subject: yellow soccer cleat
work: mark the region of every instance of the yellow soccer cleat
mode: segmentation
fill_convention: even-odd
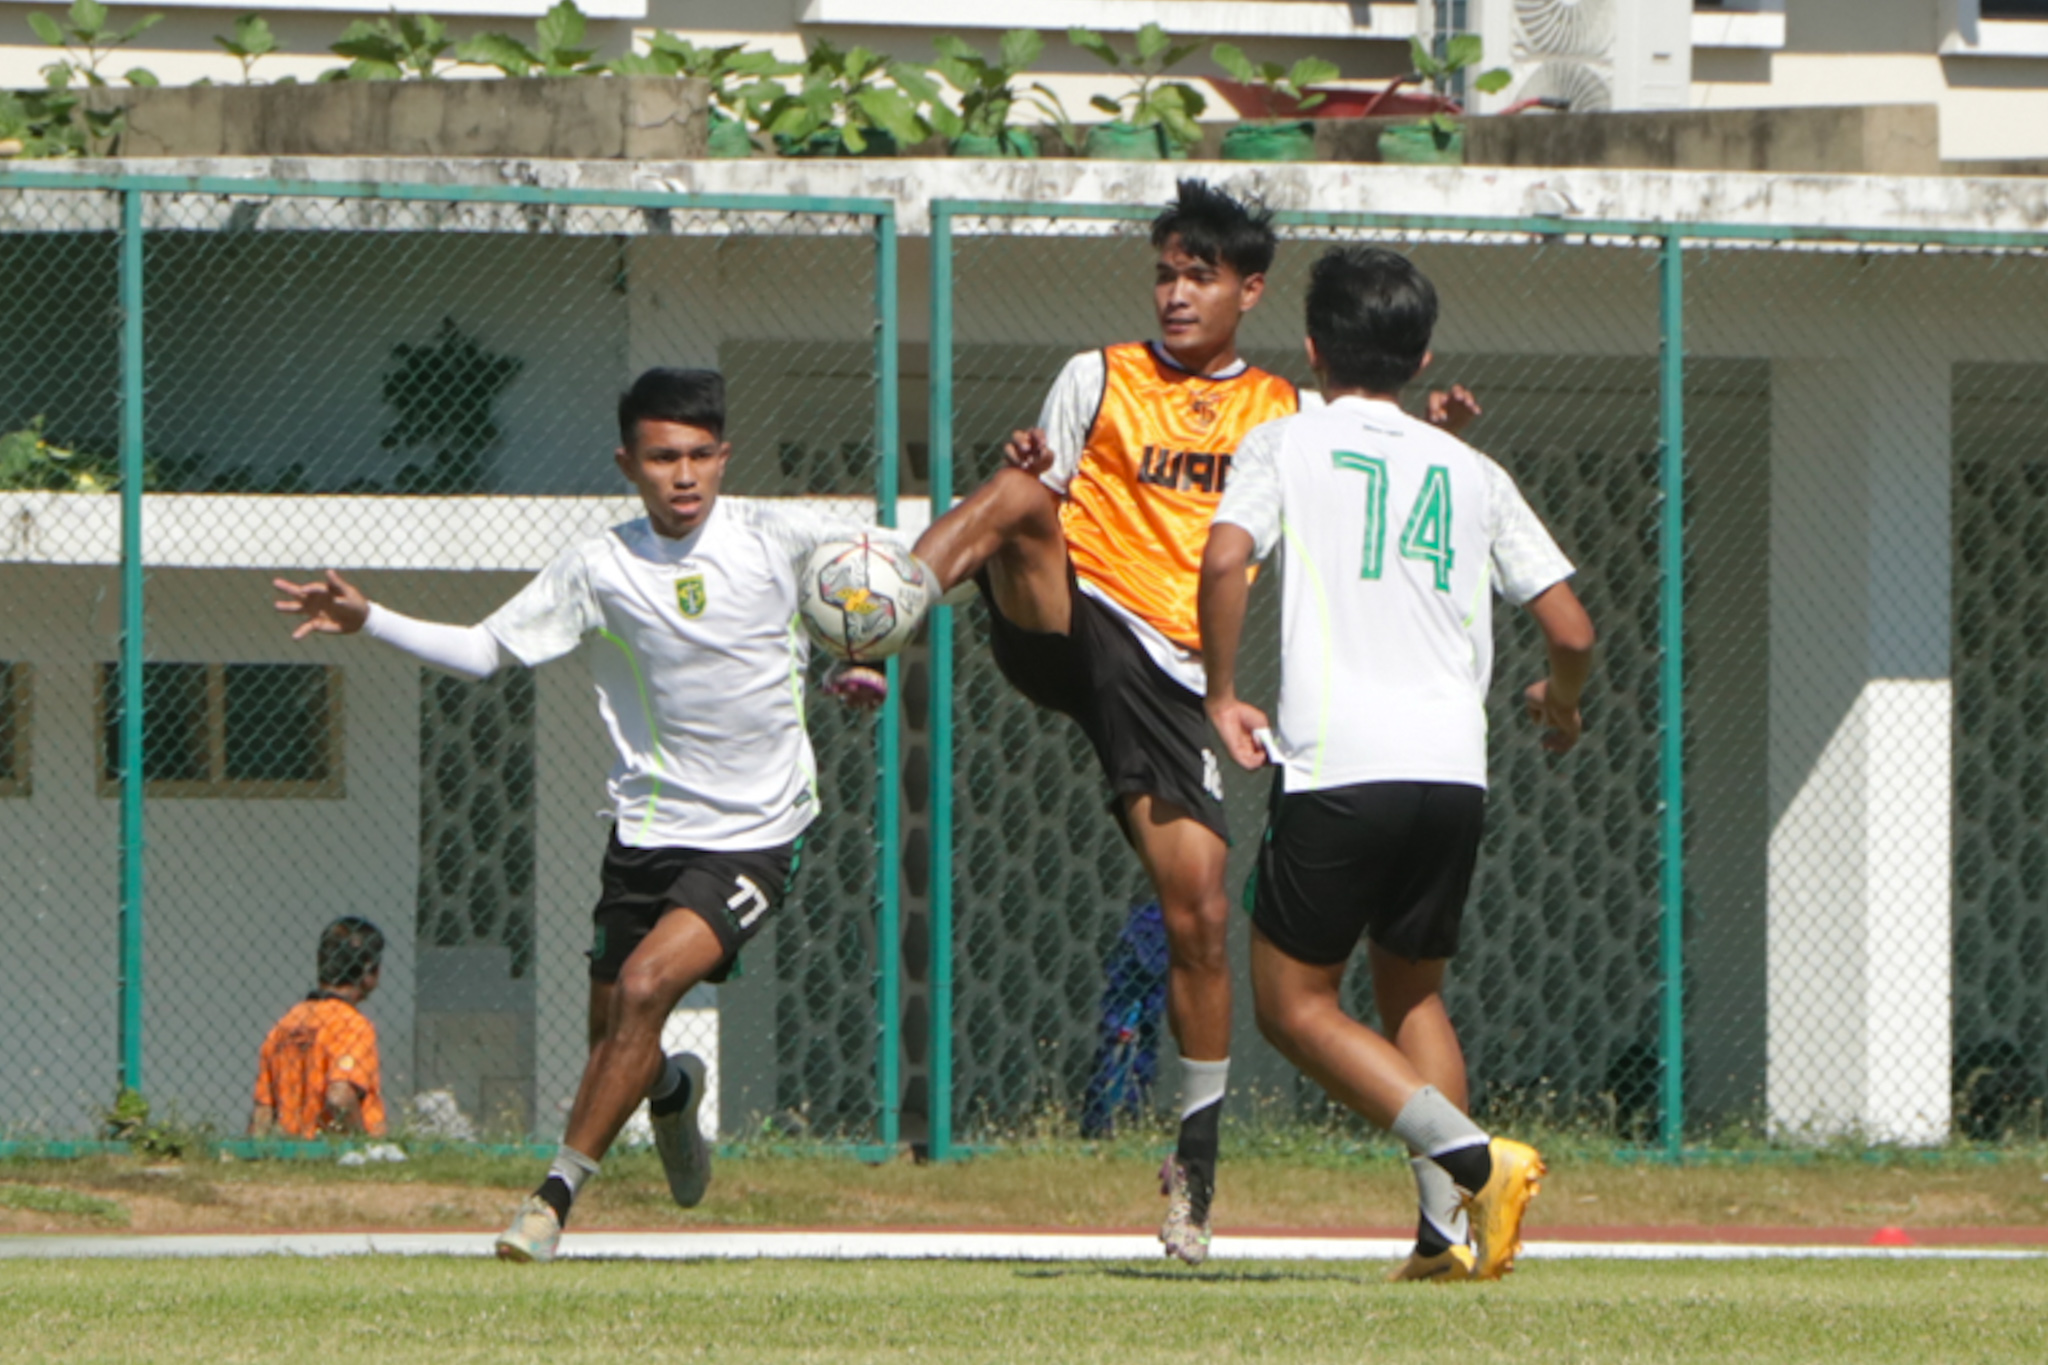
[[[1534,1147],[1497,1136],[1490,1141],[1491,1174],[1484,1187],[1475,1194],[1465,1194],[1460,1207],[1468,1216],[1475,1258],[1471,1279],[1497,1280],[1510,1271],[1521,1246],[1520,1229],[1530,1200],[1537,1194],[1547,1167]]]
[[[1390,1269],[1385,1277],[1388,1282],[1425,1282],[1443,1284],[1462,1282],[1471,1277],[1475,1261],[1474,1253],[1467,1246],[1450,1246],[1441,1253],[1426,1256],[1412,1250],[1406,1261]]]

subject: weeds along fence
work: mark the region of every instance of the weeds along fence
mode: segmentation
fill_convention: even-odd
[[[607,748],[575,664],[462,685],[363,642],[294,643],[268,606],[270,577],[337,567],[412,615],[475,621],[571,539],[636,514],[609,467],[611,400],[647,364],[717,364],[732,383],[733,494],[947,502],[984,478],[1072,352],[1151,334],[1146,208],[940,202],[932,205],[929,440],[899,427],[896,210],[890,202],[7,175],[0,187],[0,869],[0,1140],[87,1137],[124,1083],[184,1120],[240,1129],[263,1032],[313,985],[315,938],[338,915],[366,914],[391,940],[373,1002],[394,1118],[418,1131],[552,1138],[583,1061],[587,916],[595,897]],[[1451,993],[1484,1113],[1596,1124],[1626,1143],[1678,1147],[1740,1134],[1916,1143],[2040,1132],[2048,1043],[2048,541],[2048,237],[1294,214],[1243,343],[1251,358],[1305,385],[1299,302],[1322,245],[1369,239],[1412,253],[1444,300],[1432,379],[1471,385],[1486,409],[1468,437],[1504,463],[1571,553],[1603,643],[1581,750],[1558,762],[1538,752],[1514,701],[1543,663],[1528,621],[1499,614],[1488,839]],[[980,605],[937,611],[878,721],[812,707],[824,799],[792,906],[727,984],[685,1000],[671,1037],[717,1058],[719,1132],[775,1131],[946,1155],[1025,1125],[1083,1117],[1104,1051],[1104,976],[1144,880],[1107,816],[1092,758],[1070,723],[1032,710],[993,671]],[[1237,1077],[1317,1118],[1323,1102],[1256,1039],[1240,1000]],[[1276,687],[1275,589],[1261,580],[1242,673],[1255,698]],[[1234,896],[1262,821],[1265,784],[1228,772]]]
[[[1470,384],[1486,410],[1467,437],[1504,463],[1581,568],[1575,582],[1602,636],[1584,744],[1562,762],[1544,757],[1519,713],[1519,687],[1543,675],[1540,637],[1519,612],[1500,612],[1490,727],[1491,800],[1466,942],[1448,987],[1483,1113],[1599,1125],[1625,1141],[1669,1147],[1737,1134],[1918,1143],[2039,1131],[2048,1071],[2048,773],[2037,761],[2048,701],[2048,238],[1283,214],[1280,256],[1239,339],[1252,360],[1312,388],[1301,346],[1305,275],[1325,243],[1374,240],[1413,255],[1443,298],[1430,382]],[[1092,759],[1072,727],[1021,702],[988,661],[979,604],[934,628],[935,691],[954,707],[938,750],[937,964],[938,1147],[972,1141],[1046,1111],[1084,1116],[1103,1046],[1102,967],[1145,884],[1103,807]],[[1151,334],[1149,209],[962,203],[935,204],[931,413],[935,500],[980,481],[1071,353]],[[1249,695],[1271,701],[1277,685],[1277,592],[1261,580],[1240,671]],[[1262,824],[1266,784],[1228,773],[1233,894]],[[1240,1004],[1237,1075],[1285,1087],[1287,1072],[1256,1042]],[[1362,971],[1348,987],[1352,1005],[1371,1008]]]
[[[896,502],[895,209],[885,201],[9,175],[0,181],[0,623],[0,913],[13,946],[0,966],[0,1139],[90,1135],[121,1085],[142,1091],[162,1115],[235,1133],[247,1122],[258,1045],[273,1022],[314,986],[320,929],[344,914],[372,918],[389,939],[373,1001],[392,1123],[447,1136],[557,1134],[584,1060],[589,912],[597,893],[608,748],[581,667],[507,671],[482,685],[455,681],[372,644],[292,640],[269,606],[271,577],[350,571],[375,598],[426,619],[476,621],[572,541],[640,513],[612,468],[612,404],[631,375],[647,365],[717,365],[730,379],[731,494]],[[894,871],[875,852],[893,839],[895,705],[875,721],[820,707],[811,716],[828,819],[805,845],[802,888],[727,985],[694,992],[670,1025],[671,1038],[723,1062],[719,1099],[823,1138],[892,1141]]]

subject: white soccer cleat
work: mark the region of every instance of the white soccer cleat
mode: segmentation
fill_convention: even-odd
[[[508,1229],[496,1238],[494,1248],[498,1259],[522,1263],[546,1263],[555,1257],[563,1227],[553,1208],[536,1195],[529,1195],[520,1205]]]
[[[712,1153],[703,1136],[698,1115],[707,1088],[705,1063],[693,1053],[678,1053],[672,1057],[685,1076],[692,1091],[688,1103],[681,1110],[665,1115],[650,1114],[650,1125],[673,1199],[681,1207],[692,1208],[703,1200],[711,1177]]]
[[[1158,1236],[1167,1256],[1178,1259],[1190,1266],[1199,1266],[1207,1260],[1211,1241],[1211,1229],[1206,1210],[1199,1220],[1195,1217],[1193,1192],[1187,1171],[1177,1156],[1169,1156],[1161,1169],[1161,1190],[1168,1200],[1168,1208]]]

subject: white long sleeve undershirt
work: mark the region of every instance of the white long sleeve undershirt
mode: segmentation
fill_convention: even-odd
[[[430,665],[473,680],[489,677],[507,658],[494,636],[482,625],[464,627],[418,620],[371,602],[362,632]]]

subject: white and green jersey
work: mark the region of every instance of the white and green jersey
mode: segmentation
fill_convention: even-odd
[[[803,675],[810,643],[796,618],[799,568],[817,544],[866,532],[907,544],[903,538],[838,512],[795,504],[721,497],[697,532],[679,541],[660,536],[645,518],[615,527],[564,552],[482,625],[503,649],[529,666],[565,656],[587,640],[601,717],[616,751],[608,785],[617,815],[616,837],[628,847],[682,847],[718,851],[766,849],[792,841],[816,816],[815,757],[803,723]]]
[[[1231,480],[1214,517],[1250,532],[1261,559],[1284,539],[1282,675],[1277,727],[1288,791],[1318,790],[1374,781],[1434,781],[1486,786],[1486,698],[1493,652],[1489,587],[1519,606],[1574,571],[1504,469],[1465,443],[1383,401],[1344,396],[1324,407],[1256,427],[1236,452]]]

